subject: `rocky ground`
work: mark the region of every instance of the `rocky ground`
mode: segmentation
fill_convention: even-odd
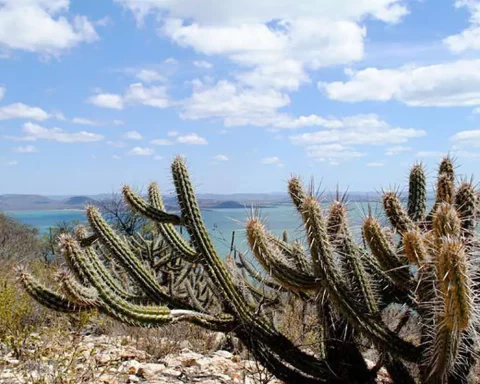
[[[64,335],[58,338],[41,336],[37,334],[31,334],[21,350],[8,344],[0,345],[0,384],[69,384],[92,383],[107,384],[134,383],[167,384],[201,383],[206,384],[228,384],[232,383],[253,384],[282,384],[254,361],[225,350],[219,350],[209,353],[199,353],[192,351],[192,347],[187,340],[182,341],[180,350],[167,354],[162,358],[155,358],[135,346],[139,342],[124,336],[116,337],[101,335]],[[388,376],[382,369],[378,383],[389,383]],[[168,340],[164,339],[160,341],[169,344]]]
[[[280,381],[274,379],[253,361],[244,359],[225,350],[220,350],[206,354],[194,353],[189,347],[188,341],[184,341],[184,348],[179,352],[167,355],[163,358],[153,362],[150,356],[145,351],[138,349],[125,337],[113,337],[88,335],[68,338],[60,343],[54,340],[44,341],[38,336],[41,347],[35,345],[24,351],[25,355],[19,359],[12,350],[0,358],[0,383],[5,384],[36,383],[101,383],[109,384],[124,383],[174,384],[193,383],[215,384],[236,383],[263,383],[280,384]]]

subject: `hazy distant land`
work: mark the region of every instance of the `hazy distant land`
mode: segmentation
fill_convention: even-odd
[[[107,199],[112,196],[107,194],[88,196],[51,196],[20,194],[5,194],[0,196],[0,211],[39,210],[61,210],[82,209],[88,204],[95,204],[102,200]],[[252,204],[259,207],[268,207],[280,205],[290,204],[290,200],[286,194],[280,193],[260,194],[252,193],[246,194],[199,194],[197,195],[201,208],[207,209],[230,208],[243,208]],[[361,202],[374,201],[378,200],[378,192],[350,192],[348,195],[348,200],[354,202]],[[165,196],[165,202],[167,210],[176,210],[178,206],[175,198],[171,196]],[[334,193],[325,193],[324,196],[327,200],[333,199]]]

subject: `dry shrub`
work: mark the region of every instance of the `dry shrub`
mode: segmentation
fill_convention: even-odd
[[[112,336],[128,336],[124,339],[124,343],[134,346],[136,349],[145,351],[154,362],[162,359],[169,354],[179,353],[186,348],[195,352],[206,354],[222,348],[228,348],[232,349],[232,344],[228,335],[226,336],[222,333],[212,332],[198,326],[184,322],[153,329],[131,327],[109,319],[109,326],[105,327],[106,333]]]

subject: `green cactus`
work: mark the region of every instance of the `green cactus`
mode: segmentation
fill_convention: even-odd
[[[427,193],[425,172],[422,165],[415,165],[410,172],[407,208],[403,206],[397,193],[388,191],[383,194],[382,202],[390,227],[383,227],[380,220],[369,213],[362,224],[363,244],[359,243],[349,225],[344,200],[337,197],[326,214],[318,198],[304,187],[299,177],[292,177],[287,186],[293,204],[302,220],[308,249],[284,233],[282,239],[269,232],[262,221],[253,215],[246,223],[246,233],[249,245],[262,270],[234,248],[225,259],[218,254],[206,229],[184,161],[178,156],[172,163],[173,179],[181,211],[180,215],[166,213],[157,184],[150,184],[147,201],[128,187],[123,188],[124,199],[137,212],[154,222],[156,231],[152,240],[138,236],[123,238],[111,229],[94,206],[86,209],[93,235],[83,229],[77,232],[77,238],[61,236],[60,246],[73,274],[62,272],[57,278],[61,294],[45,287],[23,269],[19,269],[19,278],[26,291],[39,302],[52,309],[67,312],[97,310],[120,321],[136,326],[156,327],[180,321],[187,321],[209,329],[235,334],[264,366],[287,383],[374,383],[379,369],[384,366],[395,383],[466,383],[473,370],[478,353],[475,335],[477,331],[476,308],[479,280],[473,272],[478,250],[476,231],[478,216],[478,193],[471,182],[464,182],[455,190],[454,164],[450,158],[443,159],[439,167],[435,203],[426,215]],[[316,315],[318,343],[308,353],[286,337],[274,319],[295,299]],[[376,348],[379,357],[373,369],[368,367],[362,355],[367,348]],[[126,274],[129,280],[126,284],[106,265],[105,260],[113,260]],[[386,321],[386,314],[394,310],[401,318],[396,325]],[[182,236],[177,227],[187,228],[189,241]]]

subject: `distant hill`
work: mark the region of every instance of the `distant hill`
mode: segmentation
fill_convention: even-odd
[[[95,203],[95,200],[86,196],[77,196],[69,197],[63,200],[56,199],[39,195],[5,194],[7,195],[0,195],[0,210],[6,211],[25,210],[50,210],[73,209],[83,209],[85,205]]]
[[[244,205],[239,203],[236,201],[224,201],[226,202],[222,202],[214,206],[214,208],[244,208]]]
[[[12,210],[23,209],[19,207],[30,207],[28,209],[44,209],[48,206],[55,203],[54,201],[44,196],[38,195],[26,195],[9,194],[5,195],[0,195],[0,209],[5,210]]]
[[[96,202],[96,200],[86,196],[75,196],[65,200],[63,203],[67,205],[84,205],[91,204]]]

